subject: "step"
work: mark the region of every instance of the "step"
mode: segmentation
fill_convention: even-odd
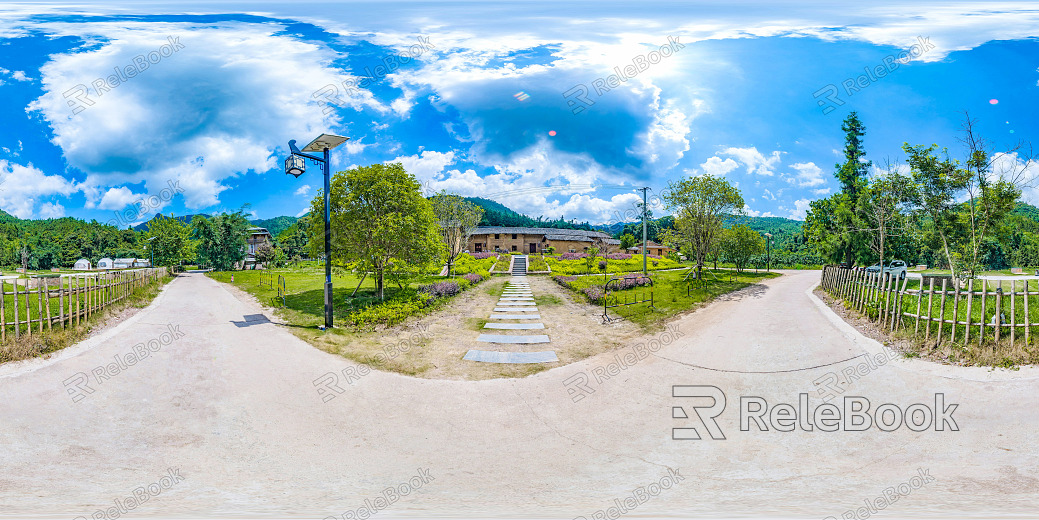
[[[496,343],[519,344],[549,343],[551,339],[546,335],[507,335],[485,334],[480,334],[477,340],[481,342]]]
[[[531,301],[527,302],[507,301],[503,302],[499,301],[496,305],[503,306],[534,306],[537,304]]]
[[[540,314],[524,315],[526,314],[494,314],[492,313],[489,317],[489,319],[502,320],[522,320],[537,319],[541,319]]]
[[[485,329],[519,330],[526,330],[543,329],[545,328],[543,323],[486,323],[484,326]]]
[[[538,312],[538,308],[534,307],[519,308],[515,307],[496,307],[492,310],[495,312]]]
[[[474,349],[467,352],[463,359],[471,361],[494,363],[535,363],[558,362],[558,358],[554,351],[531,352],[503,352],[476,350]]]

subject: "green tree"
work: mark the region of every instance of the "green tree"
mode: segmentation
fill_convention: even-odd
[[[909,234],[909,224],[906,212],[915,190],[911,179],[899,173],[897,166],[889,163],[884,174],[880,175],[863,188],[859,198],[858,209],[862,222],[868,227],[864,230],[870,238],[869,244],[873,252],[878,256],[880,265],[884,265],[887,249],[890,248],[892,238]]]
[[[375,274],[379,299],[385,299],[384,283],[387,273],[397,278],[412,275],[435,266],[445,256],[445,248],[435,214],[429,201],[422,196],[420,183],[398,163],[356,167],[347,171],[337,172],[332,180],[330,196],[333,259],[355,264],[358,269]],[[311,219],[310,234],[311,249],[316,244],[323,244],[323,223],[318,219]],[[313,199],[311,215],[323,215],[323,197],[319,195]]]
[[[467,247],[469,238],[483,217],[484,209],[457,195],[440,192],[431,199],[432,207],[447,251],[446,258],[449,275],[452,271],[453,262]]]
[[[735,265],[737,272],[741,274],[750,262],[751,258],[765,252],[765,242],[762,236],[745,224],[738,224],[724,231],[719,242],[719,250],[724,258]]]
[[[244,260],[247,248],[246,237],[250,224],[241,209],[233,213],[224,213],[207,218],[197,214],[192,220],[192,230],[193,238],[197,240],[196,247],[196,252],[199,263],[219,271],[226,271],[234,269],[238,263]]]
[[[179,265],[191,250],[190,237],[190,230],[179,219],[159,215],[150,221],[148,230],[145,234],[145,240],[151,250],[151,256],[156,266],[170,266]]]
[[[702,275],[702,269],[708,255],[721,232],[724,222],[731,217],[742,212],[744,201],[738,189],[723,178],[710,175],[702,175],[670,183],[664,199],[669,210],[675,210],[674,231],[682,242],[686,244],[697,267],[698,277]]]
[[[620,247],[621,251],[626,251],[630,248],[635,246],[636,242],[635,236],[630,233],[624,233],[619,237],[620,243]]]

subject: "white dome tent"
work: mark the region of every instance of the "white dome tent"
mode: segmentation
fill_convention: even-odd
[[[91,270],[91,264],[89,260],[83,258],[76,261],[73,268],[75,270]]]
[[[110,269],[114,268],[113,261],[111,258],[101,258],[97,264],[97,268],[102,269]]]

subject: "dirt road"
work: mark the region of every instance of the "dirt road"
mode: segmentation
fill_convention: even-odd
[[[366,370],[348,360],[316,350],[262,317],[263,310],[200,274],[181,275],[146,309],[112,330],[51,358],[0,367],[0,516],[87,517],[109,507],[122,518],[165,516],[222,517],[362,517],[365,507],[382,518],[427,516],[591,518],[613,506],[639,517],[841,517],[846,511],[872,507],[890,517],[1035,514],[1039,496],[1039,371],[1031,367],[1013,372],[938,366],[919,360],[865,363],[863,354],[882,356],[883,347],[859,335],[810,295],[819,272],[789,272],[784,276],[744,290],[674,323],[647,357],[609,353],[522,379],[471,382],[425,380]],[[835,374],[838,404],[848,395],[868,398],[874,408],[884,403],[935,406],[935,394],[943,394],[941,430],[804,431],[803,417],[791,432],[740,429],[741,397],[799,406],[799,394],[808,393],[811,410],[823,403],[816,380]],[[675,386],[700,386],[692,393],[724,392],[726,407],[714,420],[725,440],[714,440],[696,417],[712,399],[674,396]],[[702,440],[673,440],[673,428],[697,428]],[[764,415],[767,425],[790,424],[780,416]]]

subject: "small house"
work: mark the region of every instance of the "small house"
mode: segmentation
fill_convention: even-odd
[[[76,261],[73,268],[75,270],[91,270],[91,264],[89,260],[83,258]]]
[[[117,269],[129,268],[134,266],[135,258],[116,258],[113,262],[113,267]]]
[[[107,257],[100,259],[97,263],[97,269],[110,269],[114,268],[114,263],[112,259]]]

